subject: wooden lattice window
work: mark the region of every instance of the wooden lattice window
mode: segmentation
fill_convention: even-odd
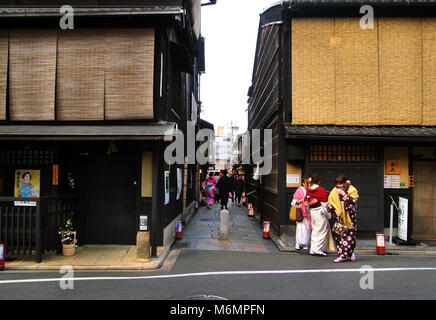
[[[310,161],[313,162],[377,162],[378,160],[377,151],[377,147],[373,145],[310,145]]]

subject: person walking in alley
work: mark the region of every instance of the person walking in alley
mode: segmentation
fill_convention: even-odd
[[[324,188],[320,186],[322,181],[321,177],[318,173],[314,173],[310,179],[311,186],[306,191],[306,199],[309,205],[312,222],[312,231],[310,251],[310,255],[327,256],[326,251],[334,251],[334,245],[327,214],[328,214],[327,208],[328,204],[328,195]]]
[[[351,185],[350,181],[342,174],[336,177],[336,185],[330,193],[328,200],[329,202],[328,209],[335,219],[335,223],[333,227],[333,233],[336,244],[337,252],[339,257],[332,262],[338,263],[343,262],[348,260],[355,261],[356,257],[354,253],[358,229],[356,216],[359,196],[357,189]]]
[[[242,176],[237,176],[237,177],[234,183],[235,197],[235,205],[237,205],[241,208],[243,190],[244,188],[244,181],[242,178]]]
[[[227,174],[227,170],[222,170],[223,175],[219,180],[217,184],[217,187],[219,191],[221,202],[221,209],[228,209],[227,206],[229,198],[229,193],[232,192],[233,186],[231,180],[228,176]]]
[[[302,186],[297,189],[293,196],[293,200],[290,204],[295,207],[300,211],[297,215],[296,228],[296,250],[306,249],[305,250],[309,249],[311,238],[311,232],[312,226],[310,212],[306,206],[307,202],[305,200],[306,195],[307,191],[310,187],[309,178],[303,178],[302,182]]]
[[[207,205],[207,207],[209,210],[214,203],[214,196],[216,189],[215,185],[210,179],[207,183],[206,181],[205,190],[206,199]],[[209,176],[208,180],[210,178]]]

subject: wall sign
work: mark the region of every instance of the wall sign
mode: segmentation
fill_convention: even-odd
[[[182,172],[180,168],[177,168],[177,200],[179,200],[181,194],[182,188]]]
[[[53,167],[52,181],[52,185],[57,186],[59,185],[59,165],[57,164],[53,164],[52,169]]]
[[[170,178],[169,171],[164,171],[164,184],[165,194],[164,203],[165,205],[169,203],[170,195]]]
[[[286,183],[289,184],[300,184],[300,178],[299,174],[287,174],[287,178]]]
[[[401,180],[400,182],[401,179],[400,175],[385,175],[384,178],[384,188],[387,189],[399,189],[402,187]]]
[[[385,174],[390,175],[400,175],[401,173],[401,160],[386,160],[385,163]]]
[[[408,199],[401,197],[399,197],[399,209],[400,209],[398,213],[398,238],[404,241],[408,241]]]
[[[148,231],[148,217],[146,216],[140,216],[140,222],[139,227],[140,231]]]

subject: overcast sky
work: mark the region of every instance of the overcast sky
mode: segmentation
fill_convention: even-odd
[[[218,0],[216,5],[202,7],[202,34],[205,38],[206,53],[206,74],[202,75],[201,82],[201,99],[203,103],[201,118],[216,125],[225,124],[230,121],[237,121],[244,132],[247,127],[247,94],[251,81],[259,22],[259,16],[263,9],[277,2],[277,0]]]

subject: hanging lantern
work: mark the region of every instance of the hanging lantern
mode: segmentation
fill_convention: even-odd
[[[248,217],[254,217],[254,208],[252,207],[251,206],[248,210]]]

